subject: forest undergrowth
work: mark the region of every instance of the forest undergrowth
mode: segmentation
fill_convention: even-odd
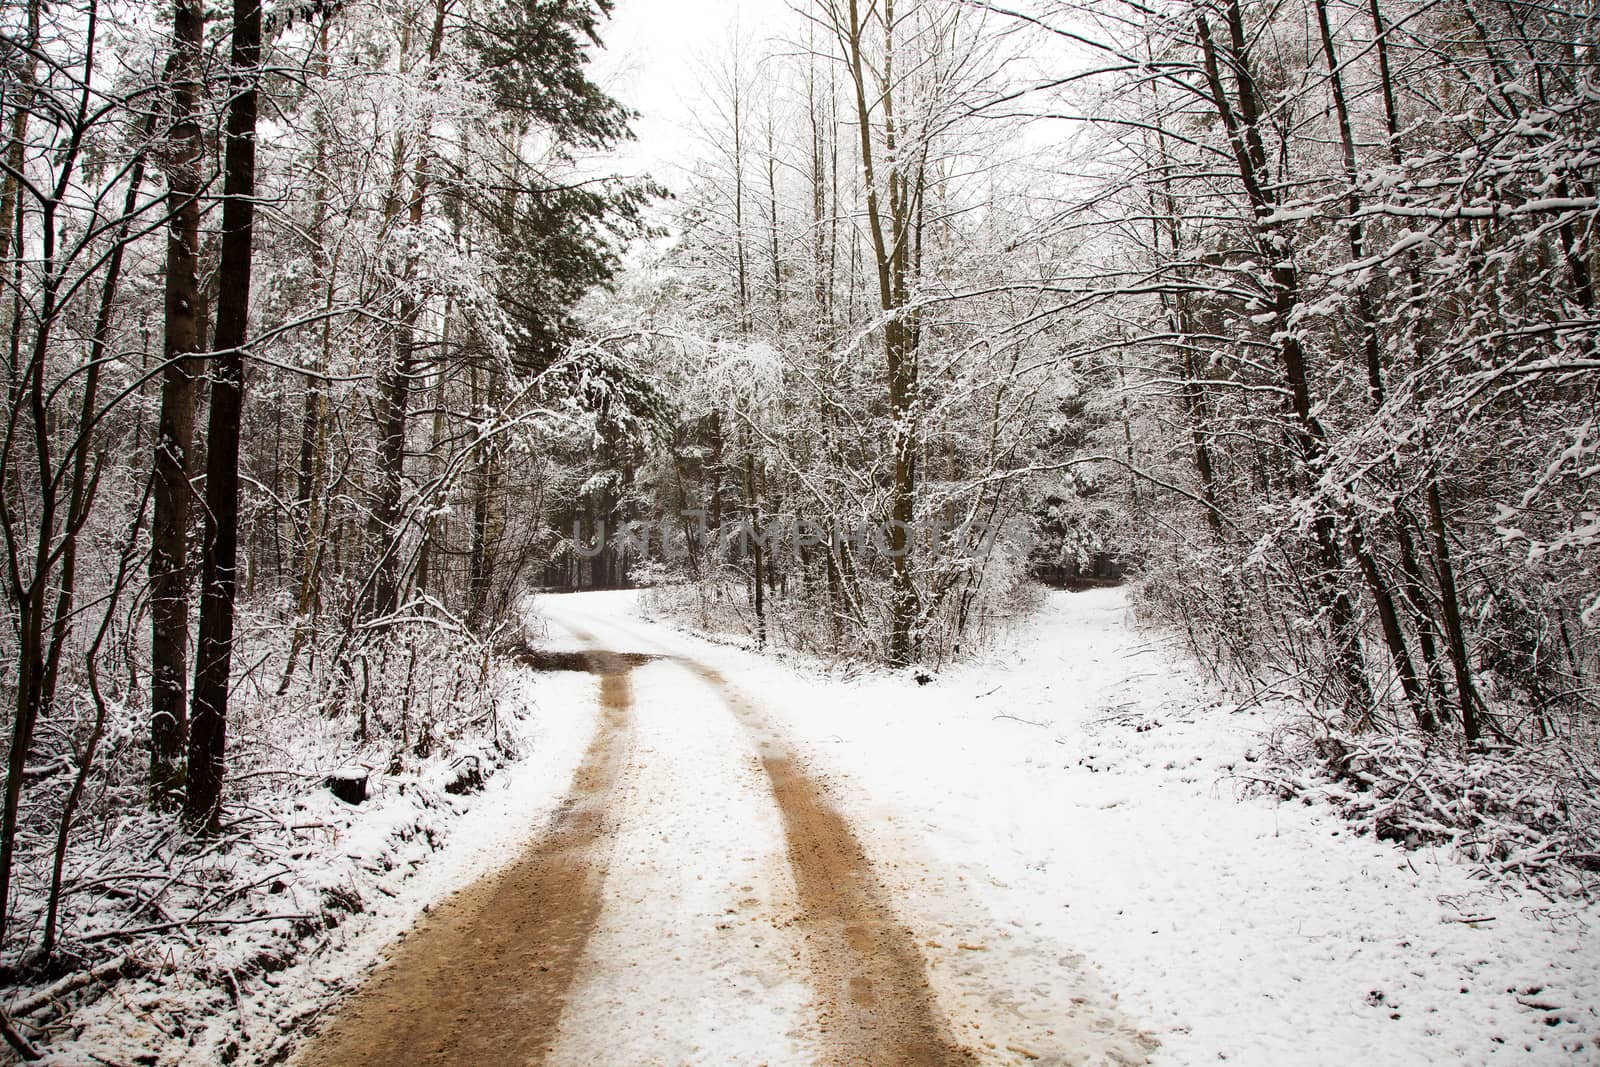
[[[118,687],[104,693],[104,722],[75,724],[77,736],[99,734],[98,773],[77,801],[70,846],[57,872],[59,810],[41,804],[21,830],[12,923],[38,942],[47,919],[54,924],[54,948],[8,969],[10,1027],[26,1026],[25,1044],[51,1044],[70,1038],[96,1000],[116,984],[122,1007],[166,1046],[208,1062],[231,1063],[248,1044],[251,1062],[271,1062],[298,1039],[304,1017],[249,1020],[248,1003],[281,972],[329,949],[335,929],[397,891],[447,841],[455,820],[498,771],[524,754],[527,669],[511,654],[527,639],[519,627],[486,641],[422,617],[353,644],[333,633],[302,652],[299,668],[281,691],[290,633],[267,616],[241,619],[260,660],[238,679],[232,724],[230,780],[236,783],[226,816],[215,833],[197,833],[147,803],[141,718],[132,715]],[[64,756],[41,769],[34,789],[67,802],[77,761]],[[323,1010],[326,997],[294,997],[306,1014]]]

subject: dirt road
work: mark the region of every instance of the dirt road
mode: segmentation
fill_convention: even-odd
[[[458,893],[415,928],[390,957],[390,962],[347,1004],[337,1019],[296,1059],[300,1064],[340,1067],[369,1064],[525,1064],[542,1062],[556,1032],[562,1007],[600,908],[605,879],[604,851],[597,847],[610,831],[608,812],[614,787],[628,760],[632,697],[626,660],[597,651],[588,657],[588,666],[600,679],[602,714],[569,792],[543,837],[509,868]]]
[[[968,1051],[955,1045],[931,1000],[925,966],[909,931],[896,920],[880,892],[859,841],[818,784],[764,720],[757,705],[729,685],[720,673],[692,661],[683,663],[718,690],[754,743],[783,819],[789,862],[799,891],[802,922],[809,931],[809,964],[834,1062],[854,1064],[919,1065],[965,1064],[975,1062]]]
[[[605,969],[624,965],[586,952],[605,904],[627,904],[606,879],[616,845],[619,784],[642,771],[633,740],[635,696],[630,671],[652,659],[633,650],[592,648],[577,662],[599,678],[602,711],[597,728],[564,802],[545,834],[506,870],[459,893],[419,924],[337,1017],[295,1060],[307,1067],[347,1067],[358,1064],[536,1064],[562,1061],[558,1049],[563,1013]],[[856,836],[823,789],[766,721],[759,706],[714,670],[691,660],[672,657],[673,664],[689,671],[737,723],[748,756],[758,761],[769,794],[780,814],[786,863],[794,892],[793,911],[781,925],[799,930],[798,947],[787,964],[810,991],[809,1059],[823,1064],[928,1067],[976,1063],[973,1053],[954,1042],[929,989],[926,967],[910,932],[898,922]]]

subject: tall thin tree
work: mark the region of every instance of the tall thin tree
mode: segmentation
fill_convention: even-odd
[[[203,88],[204,4],[199,0],[176,0],[173,18],[171,125],[166,166],[168,223],[160,413],[154,457],[154,483],[150,565],[151,639],[151,694],[149,789],[152,803],[162,803],[182,786],[187,720],[185,705],[189,616],[188,534],[193,490],[190,481],[198,381],[204,361],[199,352],[201,294],[198,276],[203,144],[199,110]]]
[[[262,46],[261,0],[234,0],[229,102],[224,165],[224,196],[217,310],[207,440],[206,519],[202,558],[201,599],[184,815],[190,824],[214,828],[219,812],[223,777],[235,608],[239,505],[239,451],[243,406],[244,348],[247,338],[253,245],[258,80]]]

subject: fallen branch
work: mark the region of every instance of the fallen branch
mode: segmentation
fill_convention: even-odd
[[[1095,726],[1110,722],[1124,720],[1138,713],[1130,710],[1136,707],[1138,701],[1127,701],[1113,705],[1108,705],[1100,709],[1111,713],[1088,721],[1086,725]]]
[[[45,988],[11,1005],[8,1010],[13,1017],[25,1017],[65,995],[90,984],[124,972],[131,974],[141,970],[143,966],[125,956],[119,956],[84,971],[63,977]]]
[[[163,932],[181,927],[200,926],[225,926],[242,925],[279,920],[298,921],[314,918],[309,914],[273,914],[236,918],[198,919],[180,920],[147,926],[107,931],[82,937],[81,941],[88,943],[120,937],[130,937],[150,933]]]

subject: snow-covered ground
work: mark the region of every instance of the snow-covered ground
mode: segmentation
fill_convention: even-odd
[[[613,793],[602,906],[562,1014],[551,1064],[815,1064],[825,1043],[782,818],[758,752],[779,742],[826,790],[867,850],[882,899],[910,929],[950,1034],[990,1063],[1315,1064],[1600,1063],[1600,955],[1592,928],[1600,910],[1486,886],[1450,857],[1358,837],[1329,806],[1281,801],[1248,789],[1265,736],[1289,709],[1237,710],[1203,688],[1170,641],[1131,627],[1120,590],[1054,595],[1006,648],[919,685],[909,674],[843,674],[762,656],[642,618],[636,593],[537,597],[530,608],[549,622],[552,649],[602,648],[659,657],[631,669],[630,757]],[[454,890],[510,861],[550,823],[597,724],[597,678],[579,671],[523,673],[502,702],[524,758],[496,774],[484,793],[424,809],[400,782],[380,781],[376,799],[354,809],[316,791],[297,816],[331,838],[296,884],[359,887],[364,906],[274,974],[251,969],[251,942],[214,938],[173,954],[183,967],[120,982],[79,1014],[80,1038],[53,1050],[53,1063],[274,1063],[381,960],[384,948]],[[213,974],[240,967],[235,997],[219,995]]]
[[[322,789],[305,790],[302,799],[273,816],[293,825],[304,847],[288,858],[297,868],[274,895],[283,899],[275,911],[316,913],[326,907],[319,893],[336,891],[356,909],[331,929],[318,929],[293,954],[280,950],[291,926],[286,920],[199,930],[155,954],[140,952],[146,972],[116,983],[71,1018],[76,1038],[49,1044],[43,1063],[79,1067],[92,1063],[170,1065],[278,1062],[380,960],[386,946],[404,934],[429,907],[515,858],[525,843],[541,833],[563,796],[598,717],[594,681],[584,674],[516,672],[505,682],[502,723],[523,756],[490,778],[482,793],[450,797],[434,782],[374,773],[370,799],[358,807],[346,804]],[[286,967],[264,961],[264,953],[293,960]],[[0,1060],[12,1051],[0,1045]]]
[[[866,845],[891,901],[917,933],[939,1001],[957,1036],[1000,1062],[1118,1062],[1130,1024],[1153,1039],[1155,1064],[1600,1063],[1600,944],[1591,928],[1598,910],[1488,887],[1450,858],[1360,837],[1330,808],[1250,794],[1254,755],[1286,709],[1235,710],[1204,689],[1169,642],[1131,628],[1121,590],[1051,594],[1043,613],[1005,651],[920,686],[909,677],[874,674],[847,680],[700,639],[638,618],[638,598],[627,592],[541,599],[538,609],[613,649],[683,656],[713,667],[753,700],[828,786]],[[684,703],[637,671],[635,701]],[[713,719],[681,721],[673,743],[692,747]],[[690,838],[674,861],[685,872],[704,862]],[[733,1062],[702,1045],[696,1062]],[[771,821],[757,805],[750,818]]]

